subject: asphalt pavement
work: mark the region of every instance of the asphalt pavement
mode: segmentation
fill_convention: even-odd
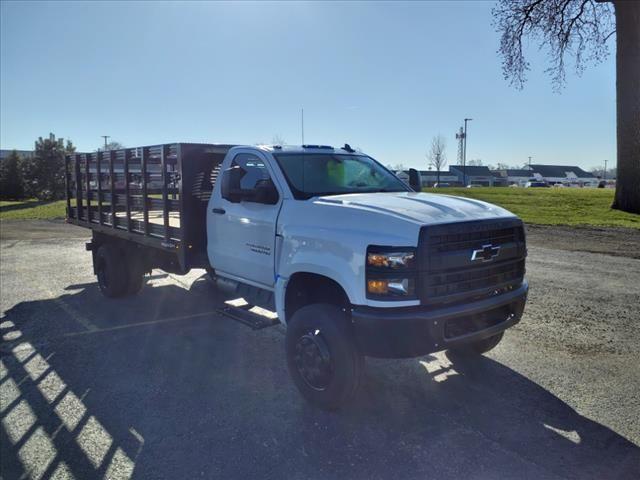
[[[590,241],[547,242],[540,231],[530,237],[527,274],[532,292],[522,322],[507,332],[502,343],[491,353],[471,361],[450,359],[445,352],[409,360],[367,360],[364,386],[354,403],[336,413],[321,412],[305,403],[290,382],[284,359],[284,330],[282,325],[256,331],[215,312],[224,300],[197,270],[182,278],[155,270],[140,295],[111,301],[100,295],[84,245],[88,231],[56,222],[1,222],[0,227],[0,419],[0,478],[107,478],[414,479],[491,479],[500,478],[563,479],[640,479],[640,260],[631,256],[591,253],[599,248],[571,248]]]

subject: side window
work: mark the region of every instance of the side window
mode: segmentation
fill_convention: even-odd
[[[224,171],[222,181],[222,197],[231,202],[237,203],[242,201],[246,201],[258,203],[273,204],[277,203],[279,197],[276,189],[271,179],[266,166],[260,158],[252,154],[238,154],[233,160],[230,167]]]

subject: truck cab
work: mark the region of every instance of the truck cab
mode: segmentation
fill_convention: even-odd
[[[528,288],[524,275],[526,250],[523,223],[509,211],[484,202],[445,195],[415,192],[375,160],[348,147],[338,148],[316,145],[294,146],[238,146],[228,150],[207,207],[207,255],[218,285],[276,312],[281,322],[287,325],[287,357],[291,375],[304,397],[325,408],[337,407],[353,394],[359,381],[363,356],[390,357],[413,357],[448,348],[464,354],[483,353],[498,344],[504,330],[521,320]]]

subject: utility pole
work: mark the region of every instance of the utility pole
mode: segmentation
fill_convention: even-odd
[[[100,137],[104,138],[104,149],[106,152],[108,143],[107,140],[111,137],[107,135],[103,135]]]
[[[465,187],[467,186],[466,177],[466,162],[467,140],[467,123],[468,121],[472,121],[474,119],[469,118],[465,118],[464,121],[464,140],[463,161],[463,186]]]
[[[457,161],[460,166],[463,162],[464,138],[464,134],[463,129],[461,126],[458,133],[457,131],[455,136],[458,142]]]
[[[608,160],[604,160],[604,165],[603,180],[606,181],[607,164]]]
[[[528,158],[529,161],[528,162],[529,170],[531,170],[531,161],[532,157],[530,155]]]
[[[301,108],[301,131],[302,145],[304,145],[304,110],[305,109]]]

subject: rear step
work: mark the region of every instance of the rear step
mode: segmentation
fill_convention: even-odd
[[[254,330],[258,330],[279,324],[280,323],[275,313],[269,311],[246,303],[238,305],[234,300],[230,302],[226,302],[225,306],[216,310],[219,313],[250,327]]]

